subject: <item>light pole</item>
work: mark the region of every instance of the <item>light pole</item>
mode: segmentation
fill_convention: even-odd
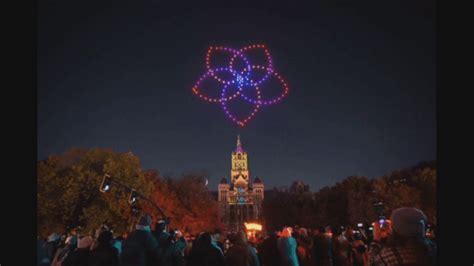
[[[134,189],[120,182],[113,177],[107,174],[105,174],[101,183],[99,190],[100,191],[104,193],[109,192],[113,184],[120,188],[126,191],[130,191],[130,195],[128,201],[131,204],[133,213],[134,212],[139,211],[137,207],[135,205],[138,199],[140,198],[146,201],[147,202],[156,209],[158,210],[158,211],[166,222],[169,223],[169,218],[165,215],[163,211],[160,207],[147,197],[142,194],[138,192]],[[132,222],[132,227],[133,225],[133,220]]]

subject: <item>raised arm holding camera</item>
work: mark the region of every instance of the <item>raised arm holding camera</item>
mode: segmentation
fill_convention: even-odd
[[[420,209],[404,207],[393,211],[390,220],[381,220],[374,222],[374,240],[371,244],[369,251],[369,265],[435,265],[435,246],[426,238],[425,233],[426,216]]]

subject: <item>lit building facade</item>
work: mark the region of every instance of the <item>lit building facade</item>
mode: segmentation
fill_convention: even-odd
[[[264,183],[257,177],[251,184],[250,179],[248,160],[248,154],[243,150],[239,136],[238,135],[236,148],[231,155],[231,164],[230,182],[224,177],[220,182],[218,186],[218,199],[220,214],[220,218],[226,227],[227,231],[237,231],[243,229],[244,222],[259,222],[262,218],[262,202],[264,198]]]

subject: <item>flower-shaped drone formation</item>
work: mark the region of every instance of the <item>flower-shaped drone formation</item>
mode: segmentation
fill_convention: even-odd
[[[255,115],[258,111],[260,106],[271,105],[280,101],[287,96],[289,89],[284,79],[274,70],[271,56],[267,48],[263,45],[250,45],[240,49],[236,49],[225,47],[209,47],[206,58],[206,66],[207,70],[192,88],[193,93],[205,101],[216,103],[220,103],[227,116],[241,127],[245,126]],[[241,118],[237,117],[227,103],[239,97],[252,105],[252,110],[249,116]],[[266,80],[274,78],[283,86],[280,94],[271,98],[266,99],[262,99],[260,90],[265,87]],[[202,93],[203,82],[213,79],[218,82],[222,88],[219,97],[211,97]],[[230,59],[227,66],[219,67],[211,67],[211,60],[215,52],[230,53]],[[266,62],[264,65],[252,64],[252,62],[248,57],[251,51],[264,52]],[[240,62],[241,67],[236,66],[236,61]],[[260,76],[256,72],[264,73]]]

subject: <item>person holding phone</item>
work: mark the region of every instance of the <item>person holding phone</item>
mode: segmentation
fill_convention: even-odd
[[[358,233],[354,235],[355,240],[354,241],[351,245],[351,264],[354,266],[368,266],[368,256],[367,247],[365,243],[364,243],[362,239],[363,239],[362,234]]]
[[[374,239],[370,246],[369,253],[369,265],[435,265],[435,246],[426,238],[425,233],[426,215],[420,210],[415,208],[405,207],[393,210],[390,220],[381,219],[373,223]]]

